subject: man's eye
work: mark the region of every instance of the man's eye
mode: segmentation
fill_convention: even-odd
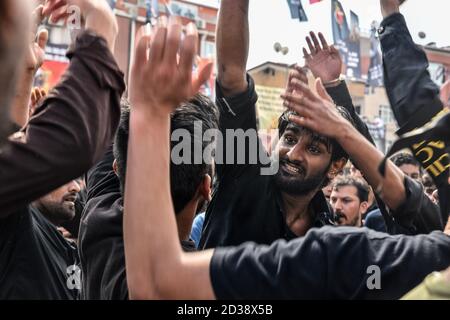
[[[284,137],[284,141],[289,144],[295,144],[296,142],[294,138],[295,137],[289,136],[291,135],[287,135]]]
[[[312,153],[313,154],[321,154],[321,152],[320,148],[319,148],[316,146],[313,145],[308,147],[308,151]]]

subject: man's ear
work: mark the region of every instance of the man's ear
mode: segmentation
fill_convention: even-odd
[[[346,158],[342,158],[333,162],[332,163],[330,168],[328,171],[327,176],[330,181],[334,179],[343,169],[345,166],[347,162],[347,160]]]
[[[117,161],[118,160],[114,159],[112,167],[115,174],[118,176],[118,168]]]
[[[205,201],[211,201],[211,184],[212,180],[209,174],[205,174],[201,183],[199,187],[199,195],[202,196]]]
[[[368,208],[369,208],[369,203],[367,201],[363,201],[360,205],[361,210],[361,214],[365,214],[366,213]]]

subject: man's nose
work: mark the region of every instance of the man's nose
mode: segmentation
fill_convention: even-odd
[[[339,200],[339,199],[335,202],[334,207],[335,211],[340,210],[342,210],[343,206],[342,208],[342,201]]]
[[[300,142],[295,145],[291,147],[287,154],[288,159],[292,162],[303,162],[304,160],[304,152],[301,144]]]
[[[78,194],[81,190],[81,188],[79,184],[76,180],[74,180],[70,183],[69,188],[69,192],[73,192]]]

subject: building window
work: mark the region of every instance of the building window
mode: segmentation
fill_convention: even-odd
[[[394,122],[394,116],[390,106],[384,105],[380,105],[379,110],[379,116],[383,121],[386,124]]]
[[[207,58],[211,58],[215,56],[215,44],[214,42],[206,41],[203,44],[201,55],[203,57]]]

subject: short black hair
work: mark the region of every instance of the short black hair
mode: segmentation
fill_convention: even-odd
[[[368,201],[369,191],[370,193],[370,188],[366,181],[363,180],[359,178],[352,176],[345,176],[343,177],[339,177],[334,180],[332,190],[336,190],[340,187],[348,186],[352,186],[356,188],[357,192],[357,195],[360,201],[361,202]]]
[[[202,94],[197,94],[189,101],[181,104],[171,115],[171,133],[178,129],[183,129],[190,133],[191,150],[194,150],[194,141],[201,142],[202,148],[202,153],[211,141],[203,141],[203,134],[206,130],[218,128],[218,123],[219,115],[217,107],[209,98]],[[193,161],[194,155],[191,151],[192,158],[190,164],[175,164],[171,161],[170,168],[171,190],[174,208],[177,215],[194,196],[199,184],[203,181],[205,174],[212,174],[212,165],[205,162],[202,154],[201,160],[201,163],[197,164]],[[128,102],[123,101],[121,117],[114,144],[114,154],[117,164],[118,174],[121,185],[122,194],[125,186],[129,130],[130,106]],[[194,130],[194,123],[202,122],[201,130]],[[171,150],[179,141],[171,141]]]
[[[333,162],[343,158],[347,160],[350,159],[348,155],[340,145],[334,139],[330,139],[326,137],[323,137],[316,133],[306,128],[302,128],[305,132],[311,134],[315,138],[325,141],[329,150],[331,153],[331,161]],[[286,110],[279,118],[278,122],[279,138],[283,135],[289,123],[290,123],[289,118],[290,115],[297,115],[294,111],[290,110]],[[344,107],[336,106],[339,113],[342,117],[351,123],[353,127],[356,127],[355,123],[350,114]]]
[[[410,154],[405,152],[401,152],[392,156],[390,159],[397,167],[399,167],[403,165],[408,164],[420,167],[420,165],[418,161]]]

